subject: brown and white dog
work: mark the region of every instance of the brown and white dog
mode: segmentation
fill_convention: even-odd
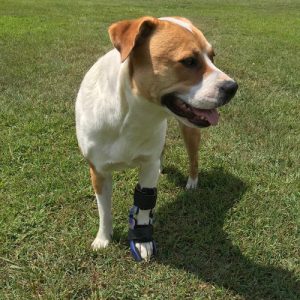
[[[186,188],[195,188],[198,180],[198,160],[199,128],[217,124],[219,115],[216,108],[225,104],[235,95],[238,87],[237,83],[213,64],[214,51],[200,30],[195,27],[189,20],[177,17],[156,18],[152,17],[143,17],[138,19],[121,21],[111,25],[109,29],[110,38],[115,48],[99,59],[86,74],[79,90],[76,103],[76,127],[78,142],[82,153],[89,163],[92,182],[96,196],[100,219],[99,231],[92,245],[94,249],[106,247],[111,240],[112,230],[111,200],[112,192],[112,174],[114,170],[132,167],[139,167],[139,176],[138,183],[141,188],[156,188],[159,175],[160,158],[164,145],[167,126],[167,117],[172,114],[179,122],[190,160],[190,172]],[[135,245],[143,259],[148,260],[153,253],[153,242],[136,242]],[[149,225],[150,211],[140,209],[135,220],[137,225]]]

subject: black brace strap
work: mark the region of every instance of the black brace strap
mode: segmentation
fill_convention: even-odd
[[[135,187],[134,196],[134,205],[143,210],[153,209],[154,208],[156,204],[157,194],[157,189],[155,188],[141,188],[139,184]]]
[[[138,225],[133,229],[129,229],[128,236],[128,240],[134,240],[140,242],[148,242],[153,241],[153,236],[152,238],[153,232],[153,226],[149,224],[150,225]]]

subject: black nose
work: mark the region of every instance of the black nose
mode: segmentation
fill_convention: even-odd
[[[238,88],[238,84],[235,81],[231,80],[230,80],[223,82],[219,89],[220,93],[220,104],[223,105],[229,102],[234,96],[235,95]]]

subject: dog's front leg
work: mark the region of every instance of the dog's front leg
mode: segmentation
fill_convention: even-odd
[[[159,175],[160,159],[159,159],[146,163],[142,163],[139,174],[139,182],[135,189],[134,196],[134,206],[131,208],[129,218],[129,237],[130,249],[133,256],[137,261],[145,260],[149,261],[152,255],[154,255],[156,251],[155,243],[152,238],[153,230],[152,223],[155,204],[156,204],[157,192],[156,188]]]
[[[95,192],[100,220],[99,221],[99,229],[96,237],[92,244],[92,248],[95,250],[106,247],[111,240],[112,232],[112,222],[111,207],[112,185],[112,179],[111,174],[105,176],[98,172],[97,172],[93,165],[90,166],[90,171],[92,183]]]

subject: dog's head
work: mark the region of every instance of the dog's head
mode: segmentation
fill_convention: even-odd
[[[112,43],[120,53],[122,63],[130,56],[129,64],[132,89],[137,95],[142,96],[148,100],[163,106],[179,120],[189,126],[205,127],[217,124],[219,115],[216,108],[229,102],[235,94],[238,88],[237,83],[213,64],[214,51],[200,30],[195,27],[189,20],[177,17],[163,18],[144,17],[134,20],[117,22],[110,26],[109,32]]]

